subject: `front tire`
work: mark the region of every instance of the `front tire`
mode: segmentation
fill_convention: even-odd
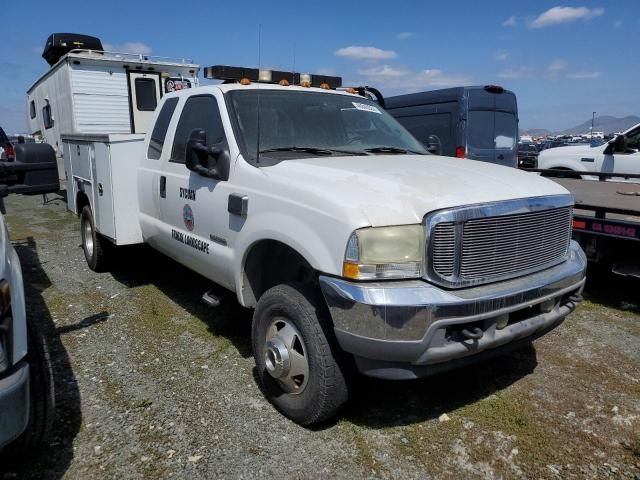
[[[90,269],[96,272],[103,272],[108,270],[111,263],[111,257],[113,246],[103,237],[96,231],[94,219],[90,206],[86,205],[82,210],[80,218],[80,225],[82,242],[82,246],[87,263]]]
[[[10,448],[20,457],[32,455],[34,450],[43,444],[49,435],[55,415],[55,394],[52,364],[48,347],[44,333],[29,321],[28,326],[28,349],[27,360],[29,364],[29,402],[30,406],[29,413],[29,420],[26,429]]]
[[[253,350],[259,379],[265,396],[281,412],[296,423],[307,425],[321,422],[335,416],[348,399],[348,388],[342,352],[336,342],[327,310],[322,298],[317,291],[297,283],[277,285],[261,295],[253,316],[252,333]]]

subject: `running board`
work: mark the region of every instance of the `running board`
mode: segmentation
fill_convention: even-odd
[[[214,308],[219,306],[221,302],[222,297],[214,293],[213,289],[211,289],[203,294],[202,299],[203,302],[208,306]]]
[[[634,277],[640,279],[640,265],[634,264],[614,264],[611,271],[615,274],[627,277]]]

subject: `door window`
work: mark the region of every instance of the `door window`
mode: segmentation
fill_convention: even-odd
[[[148,159],[159,159],[161,154],[169,124],[178,102],[178,98],[169,98],[164,104],[159,114],[152,132],[149,144],[148,153]]]
[[[627,148],[630,149],[636,150],[636,151],[640,150],[640,128],[628,133],[626,137]]]
[[[196,129],[204,129],[206,133],[207,143],[210,146],[222,142],[225,136],[218,105],[216,99],[209,95],[202,96],[193,96],[188,98],[182,111],[175,135],[170,162],[185,163],[185,149],[188,138],[192,131]]]
[[[139,111],[154,111],[157,105],[156,88],[156,83],[154,79],[150,78],[136,78],[134,82],[136,98],[136,106]]]

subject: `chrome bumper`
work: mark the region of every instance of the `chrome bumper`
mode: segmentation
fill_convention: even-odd
[[[353,354],[361,371],[368,375],[387,378],[413,378],[448,368],[443,364],[522,340],[527,340],[542,335],[556,326],[575,308],[584,285],[587,261],[578,243],[571,241],[569,258],[557,266],[513,280],[458,290],[446,290],[423,281],[352,282],[332,277],[320,276],[320,284],[332,317],[338,342],[344,350]],[[482,332],[481,338],[464,337],[464,328]]]

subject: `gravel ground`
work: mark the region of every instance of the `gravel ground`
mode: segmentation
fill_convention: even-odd
[[[639,478],[640,470],[640,313],[637,282],[590,281],[587,300],[557,329],[537,341],[535,345],[473,367],[419,381],[397,383],[360,378],[351,405],[338,420],[314,429],[299,427],[276,412],[262,396],[254,376],[249,337],[251,313],[240,308],[230,294],[218,309],[208,309],[199,300],[209,286],[205,280],[148,249],[123,250],[121,263],[113,273],[95,274],[87,268],[80,245],[78,222],[57,196],[43,206],[40,196],[7,198],[7,222],[24,270],[29,313],[48,334],[55,365],[57,417],[50,443],[27,461],[11,466],[4,459],[0,465],[0,478],[244,478],[248,477],[311,478]]]

